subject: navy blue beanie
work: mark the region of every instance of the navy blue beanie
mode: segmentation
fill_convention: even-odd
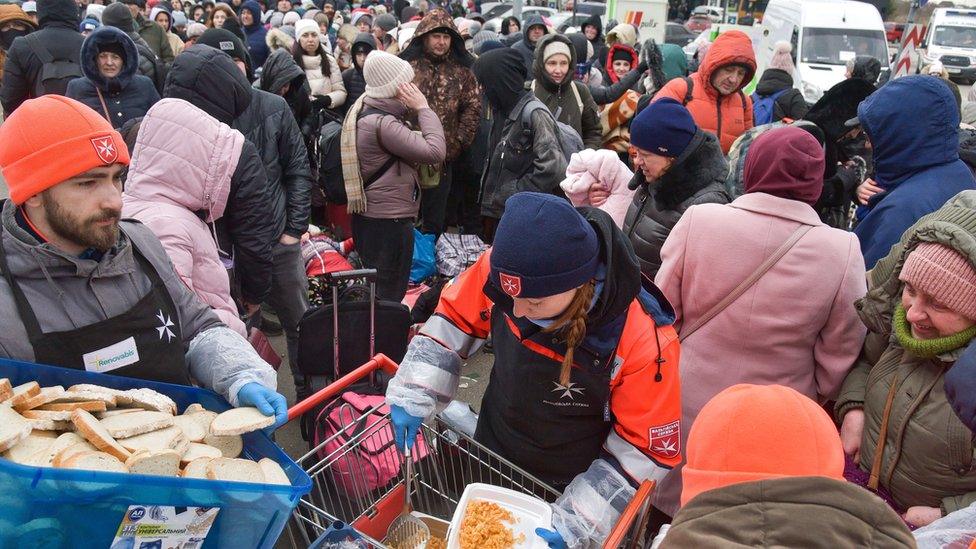
[[[632,121],[630,131],[632,145],[638,148],[661,156],[680,157],[696,133],[698,129],[689,111],[679,102],[671,98],[662,98],[651,103],[638,114]]]
[[[548,297],[568,291],[583,285],[594,277],[600,264],[600,246],[596,231],[568,201],[553,195],[530,192],[520,192],[506,200],[504,213],[498,224],[490,257],[491,274],[490,279],[493,285],[511,297],[530,298]]]

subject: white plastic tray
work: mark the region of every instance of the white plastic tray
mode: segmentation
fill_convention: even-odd
[[[458,504],[450,525],[447,545],[448,549],[459,549],[460,527],[469,503],[473,500],[486,500],[497,504],[512,513],[516,520],[514,524],[509,525],[516,539],[524,534],[524,542],[517,547],[532,549],[547,549],[548,545],[544,540],[535,534],[535,529],[539,527],[551,529],[552,511],[548,503],[538,498],[515,491],[487,484],[473,483],[467,486]]]

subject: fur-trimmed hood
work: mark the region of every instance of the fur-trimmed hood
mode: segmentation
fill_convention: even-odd
[[[271,52],[281,49],[291,52],[295,39],[290,36],[284,31],[279,28],[272,28],[266,33],[265,40],[266,44]]]
[[[138,72],[139,58],[138,51],[134,42],[128,35],[115,27],[103,26],[92,32],[85,40],[82,45],[80,58],[84,75],[98,88],[105,92],[115,93],[127,87],[132,78]],[[99,71],[97,61],[100,47],[110,44],[118,44],[124,52],[123,66],[119,74],[112,78],[105,78]]]
[[[647,184],[652,192],[659,210],[671,210],[709,185],[717,184],[725,194],[724,184],[728,171],[728,164],[716,137],[711,133],[698,129],[685,151],[675,161],[671,168],[657,181],[647,183],[642,171],[638,170],[630,186],[635,189],[642,184]]]
[[[442,9],[433,9],[420,22],[407,48],[400,54],[401,58],[407,61],[414,61],[426,55],[423,37],[427,34],[434,32],[443,32],[451,35],[451,56],[460,64],[465,67],[470,68],[474,62],[474,58],[471,53],[467,51],[464,40],[450,15]]]

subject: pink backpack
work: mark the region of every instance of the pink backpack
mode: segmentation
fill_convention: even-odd
[[[316,421],[315,438],[314,444],[318,447],[323,441],[328,441],[318,452],[319,459],[328,460],[331,464],[332,477],[339,491],[345,496],[351,498],[362,498],[374,490],[385,487],[400,474],[402,466],[401,450],[396,448],[392,426],[388,418],[389,408],[382,395],[363,395],[352,392],[345,392],[329,406],[322,409]],[[413,452],[414,460],[421,461],[429,452],[422,435],[418,433]]]

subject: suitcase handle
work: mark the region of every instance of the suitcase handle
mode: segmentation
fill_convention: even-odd
[[[379,370],[394,376],[397,369],[397,364],[383,354],[378,354],[371,360],[304,400],[295,404],[288,412],[288,420],[290,421],[301,416],[322,402],[337,396],[348,387]]]
[[[321,276],[327,280],[335,282],[339,282],[357,279],[366,279],[367,282],[375,282],[377,273],[376,269],[358,269],[354,270],[342,271],[337,272],[325,273]]]

